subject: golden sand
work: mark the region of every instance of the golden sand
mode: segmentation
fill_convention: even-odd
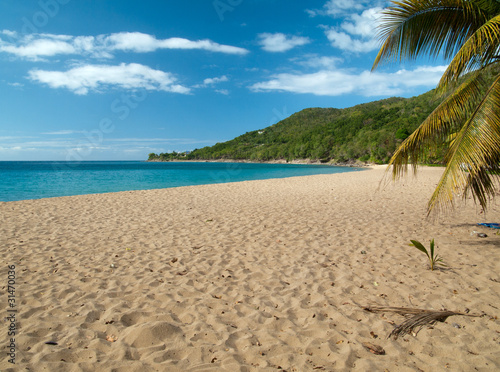
[[[500,371],[500,238],[494,230],[475,225],[479,222],[500,222],[500,209],[494,204],[486,217],[470,202],[436,223],[425,219],[425,206],[443,169],[423,167],[416,181],[410,178],[377,191],[383,175],[383,167],[358,172],[258,181],[0,203],[0,247],[4,263],[0,269],[2,323],[0,327],[1,371],[342,371]],[[481,313],[481,317],[454,316],[418,332],[395,340],[386,337],[404,318],[394,313],[368,313],[358,306],[370,304]],[[15,366],[8,362],[9,330],[7,295],[8,265],[15,265],[15,306],[16,312]],[[426,245],[433,237],[448,268],[430,272],[425,255],[409,245],[409,239],[418,239]],[[383,347],[385,355],[375,355],[362,345],[367,342]],[[486,233],[488,238],[479,238],[473,231]]]

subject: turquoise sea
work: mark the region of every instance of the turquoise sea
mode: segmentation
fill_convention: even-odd
[[[107,161],[71,162],[51,162],[43,161],[37,162],[9,161],[0,163],[0,202],[86,194],[136,190],[155,189],[194,185],[289,177],[319,174],[325,174],[349,172],[360,170],[359,168],[339,167],[324,165],[266,164],[242,163],[180,162]]]

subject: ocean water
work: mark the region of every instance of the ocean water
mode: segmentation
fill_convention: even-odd
[[[86,194],[165,188],[184,186],[276,178],[280,178],[319,174],[327,174],[349,172],[360,170],[355,168],[320,165],[270,164],[234,163],[184,162],[101,161],[76,162],[0,162],[0,202]]]

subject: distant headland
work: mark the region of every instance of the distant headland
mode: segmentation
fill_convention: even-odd
[[[436,99],[433,90],[411,98],[399,98],[395,97],[366,103],[343,109],[329,108],[307,108],[269,127],[245,133],[231,140],[191,151],[180,152],[150,153],[147,161],[200,161],[265,162],[312,164],[356,165],[369,163],[374,164],[384,164],[388,162],[392,154],[402,141],[412,133],[440,102]],[[441,163],[444,151],[439,150],[427,155],[426,163]]]

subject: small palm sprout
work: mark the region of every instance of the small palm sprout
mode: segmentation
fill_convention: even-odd
[[[415,240],[410,240],[412,244],[409,245],[415,247],[426,254],[429,260],[431,271],[433,271],[434,270],[436,266],[447,266],[443,261],[443,260],[439,255],[435,254],[434,253],[434,239],[432,239],[430,243],[430,254],[427,250],[421,243]]]

